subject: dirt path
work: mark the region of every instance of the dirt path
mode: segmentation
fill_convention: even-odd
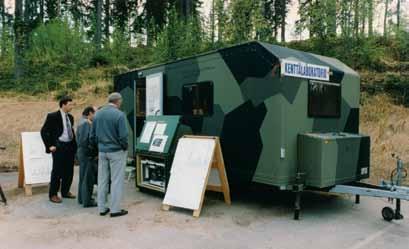
[[[249,248],[266,249],[280,248],[297,249],[313,248],[320,249],[345,249],[383,248],[406,249],[409,243],[409,219],[391,223],[383,221],[380,215],[381,208],[387,204],[385,200],[362,198],[362,204],[355,206],[353,198],[313,194],[304,195],[302,219],[298,221],[292,220],[292,200],[289,193],[278,193],[262,190],[243,193],[239,199],[234,199],[232,207],[226,206],[221,200],[221,196],[215,195],[206,198],[201,217],[197,219],[193,218],[190,212],[179,210],[165,212],[160,210],[161,198],[134,191],[134,181],[126,184],[125,208],[129,210],[129,216],[117,218],[99,217],[96,208],[86,209],[80,208],[74,200],[66,200],[60,205],[51,204],[47,199],[46,188],[38,189],[32,197],[24,197],[21,191],[11,193],[9,206],[5,207],[0,204],[0,249],[30,249],[34,248],[49,249],[53,248],[66,249],[87,249],[91,248],[108,249],[118,248],[125,249],[137,248],[156,249],[166,248],[207,249],[221,248],[226,249],[245,249]],[[16,173],[1,173],[0,182],[7,182],[8,193],[15,187]],[[403,202],[403,213],[409,216],[409,204]]]

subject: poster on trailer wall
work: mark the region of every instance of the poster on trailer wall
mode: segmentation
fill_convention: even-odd
[[[159,73],[151,74],[146,77],[146,115],[148,116],[163,115],[163,73]]]

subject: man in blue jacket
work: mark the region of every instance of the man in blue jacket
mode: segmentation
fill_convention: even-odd
[[[116,217],[125,215],[129,212],[120,208],[123,193],[128,144],[128,131],[125,114],[119,110],[122,103],[122,96],[116,92],[110,94],[108,98],[108,104],[98,110],[93,121],[91,137],[91,143],[96,144],[99,152],[98,157],[98,207],[100,215],[104,216],[110,212],[110,217]],[[111,204],[109,209],[107,205],[107,199],[110,179],[111,181]]]

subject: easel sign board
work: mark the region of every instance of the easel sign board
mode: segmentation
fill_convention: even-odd
[[[22,132],[21,135],[21,156],[19,172],[20,176],[24,174],[24,185],[42,184],[46,184],[50,182],[50,178],[52,167],[52,158],[51,154],[45,153],[45,149],[39,132]],[[20,187],[23,184],[19,183]]]
[[[163,203],[163,209],[168,210],[171,206],[194,210],[193,216],[199,217],[206,189],[224,193],[226,203],[230,204],[230,196],[226,173],[225,172],[224,164],[219,141],[217,137],[207,137],[185,136],[179,140],[171,169],[169,182]],[[213,177],[218,179],[211,182],[212,185],[208,185],[211,172]]]

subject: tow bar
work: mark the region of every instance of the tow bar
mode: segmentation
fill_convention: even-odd
[[[399,157],[392,153],[392,157],[396,158],[397,162],[396,169],[393,170],[389,181],[382,180],[379,186],[375,185],[358,182],[342,185],[337,185],[330,189],[329,192],[335,193],[352,194],[356,196],[356,203],[359,203],[359,197],[362,196],[378,197],[383,198],[388,198],[389,201],[393,203],[394,198],[396,200],[395,205],[396,203],[395,209],[388,207],[384,207],[382,210],[382,216],[386,221],[399,220],[404,218],[401,212],[401,200],[409,201],[409,187],[402,186],[402,180],[407,177],[408,174],[407,169],[404,168],[404,163]]]

